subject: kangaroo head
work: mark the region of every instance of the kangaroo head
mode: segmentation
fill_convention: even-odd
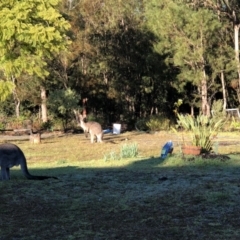
[[[85,113],[84,115],[83,115],[79,113],[79,111],[74,110],[74,113],[77,121],[80,125],[83,121],[84,123],[84,120],[86,117]]]
[[[79,114],[79,117],[80,121],[84,121],[84,120],[86,117],[86,115]]]

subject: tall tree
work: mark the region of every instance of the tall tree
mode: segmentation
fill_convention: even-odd
[[[198,1],[188,1],[188,5],[193,5],[197,8],[205,8],[212,9],[214,13],[218,15],[219,20],[222,24],[222,27],[219,33],[221,39],[219,42],[219,55],[222,61],[211,59],[214,61],[215,73],[217,69],[220,76],[222,84],[223,99],[224,105],[223,103],[225,109],[227,105],[227,99],[226,101],[227,94],[226,85],[230,85],[233,86],[237,93],[238,103],[240,102],[240,72],[239,49],[239,40],[240,18],[240,2],[237,0],[214,0],[210,1],[200,0]],[[224,80],[228,80],[232,80],[230,84],[229,84]]]
[[[171,53],[173,59],[168,59],[176,66],[180,67],[179,81],[190,82],[196,86],[201,97],[201,111],[206,115],[210,115],[209,90],[211,75],[211,66],[212,62],[208,60],[218,57],[213,49],[217,46],[219,40],[217,34],[221,28],[221,24],[216,15],[212,10],[207,8],[186,4],[190,1],[184,1],[166,0],[159,2],[155,0],[146,2],[146,9],[149,26],[160,39],[157,46],[157,50],[163,52],[167,51]]]
[[[237,63],[237,74],[238,82],[237,93],[239,104],[240,102],[240,68],[239,49],[239,39],[240,19],[240,2],[237,0],[220,0],[220,9],[221,15],[223,18],[226,17],[229,19],[232,24],[233,30],[233,38],[235,53],[235,59]]]
[[[158,76],[161,71],[157,54],[152,52],[152,47],[153,35],[144,26],[143,10],[142,1],[136,0],[128,0],[118,1],[112,0],[104,1],[95,0],[91,1],[85,0],[68,2],[64,0],[62,7],[71,20],[73,35],[73,62],[67,66],[79,66],[72,73],[68,70],[71,75],[68,79],[70,79],[74,76],[77,83],[80,87],[81,97],[89,99],[88,103],[94,105],[94,108],[102,109],[106,106],[127,115],[141,115],[156,111],[162,105],[164,97],[166,94],[164,81],[166,75]],[[161,84],[155,80],[159,78],[163,80]],[[159,95],[159,90],[163,91]]]
[[[27,1],[23,0],[16,1],[10,0],[2,0],[0,3],[0,57],[1,85],[10,86],[15,93],[14,88],[18,87],[17,81],[19,77],[26,74],[29,75],[34,75],[43,80],[49,74],[47,68],[47,60],[52,59],[54,55],[65,49],[68,43],[68,40],[66,36],[66,30],[69,29],[69,23],[61,16],[56,7],[59,0],[31,0]],[[16,105],[19,105],[19,97],[15,95]]]

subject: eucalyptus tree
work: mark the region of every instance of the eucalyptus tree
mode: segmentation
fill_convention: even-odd
[[[122,114],[131,118],[142,117],[157,113],[166,109],[167,95],[167,89],[170,85],[165,84],[168,76],[165,70],[167,68],[163,62],[163,58],[158,54],[153,52],[152,43],[156,40],[154,35],[146,28],[145,23],[143,7],[143,1],[131,1],[120,1],[114,6],[118,5],[118,10],[115,10],[115,24],[110,21],[108,29],[100,40],[99,50],[102,56],[107,60],[106,65],[108,69],[108,87],[111,91],[111,95],[116,101],[118,109],[121,109]],[[105,10],[112,17],[110,6]]]
[[[218,33],[221,39],[219,42],[219,55],[221,60],[215,61],[213,65],[220,75],[222,86],[224,108],[228,105],[226,104],[234,105],[234,95],[229,95],[230,102],[227,104],[227,95],[228,95],[226,86],[231,86],[231,88],[235,89],[237,93],[238,105],[240,101],[240,72],[239,49],[239,39],[240,17],[240,2],[237,0],[214,0],[210,1],[200,0],[198,1],[188,1],[187,3],[192,6],[196,8],[202,7],[212,9],[214,13],[218,15],[219,20],[222,24],[222,28]],[[215,67],[220,67],[218,69]]]
[[[59,6],[60,10],[68,20],[71,26],[69,37],[71,38],[72,43],[69,47],[68,52],[64,52],[53,60],[51,67],[52,67],[51,76],[55,81],[53,83],[54,89],[71,88],[80,93],[83,99],[88,98],[93,91],[96,95],[99,91],[99,85],[98,76],[99,70],[94,68],[94,64],[99,55],[95,45],[91,43],[90,37],[95,33],[95,28],[91,25],[97,25],[101,26],[99,19],[95,18],[95,15],[101,5],[101,2],[96,0],[92,1],[72,0],[73,1],[63,0]]]
[[[160,2],[156,0],[149,1],[146,1],[146,17],[150,28],[160,39],[156,46],[156,50],[160,52],[168,52],[173,57],[166,59],[180,69],[180,73],[178,77],[180,85],[184,85],[188,82],[195,86],[201,98],[201,111],[206,115],[210,115],[209,91],[211,84],[213,63],[210,59],[218,58],[218,53],[215,49],[219,43],[219,39],[218,34],[222,26],[217,16],[212,9],[197,6],[197,9],[194,5],[189,4],[189,1],[163,0]]]
[[[53,58],[54,55],[66,49],[68,42],[66,35],[66,30],[69,29],[69,24],[62,16],[57,9],[58,0],[31,0],[27,1],[23,0],[16,1],[10,0],[2,0],[0,4],[0,66],[1,78],[0,82],[1,90],[6,94],[12,92],[15,94],[16,103],[19,107],[21,96],[17,96],[16,88],[18,88],[18,79],[25,75],[29,75],[39,79],[41,82],[42,95],[44,92],[44,80],[49,73],[47,67],[47,61]],[[46,110],[45,103],[42,107]]]
[[[87,98],[92,111],[100,109],[110,115],[109,111],[131,117],[142,116],[156,112],[166,106],[167,98],[167,92],[166,88],[170,86],[165,83],[170,74],[166,74],[164,63],[159,54],[152,51],[152,42],[155,41],[153,34],[146,29],[143,13],[143,2],[138,0],[127,0],[117,1],[113,0],[103,1],[95,0],[91,1],[85,0],[77,1],[79,0],[71,1],[71,4],[64,0],[63,8],[65,12],[69,17],[71,22],[73,35],[73,51],[72,72],[68,70],[68,79],[72,79],[71,84],[74,84],[73,78],[75,78],[75,89],[77,86],[83,99]]]
[[[224,17],[228,19],[230,21],[232,29],[233,29],[233,38],[235,54],[235,57],[237,64],[236,68],[237,72],[238,85],[236,89],[237,89],[237,93],[239,104],[240,102],[240,69],[239,50],[239,39],[240,19],[240,4],[239,0],[219,0],[220,9],[219,7],[219,9],[221,13],[221,17],[224,18]]]

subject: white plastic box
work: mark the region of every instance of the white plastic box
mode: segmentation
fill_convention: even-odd
[[[113,134],[120,134],[121,132],[121,124],[119,124],[115,123],[114,125],[113,123]]]

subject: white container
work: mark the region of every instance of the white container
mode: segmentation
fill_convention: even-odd
[[[113,134],[120,134],[121,132],[121,124],[115,124],[117,123],[113,124]]]

